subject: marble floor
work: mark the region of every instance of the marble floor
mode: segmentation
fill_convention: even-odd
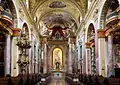
[[[50,84],[47,85],[70,85],[66,83],[64,79],[65,78],[53,78]]]

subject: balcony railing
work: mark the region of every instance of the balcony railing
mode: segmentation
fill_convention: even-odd
[[[9,22],[9,23],[13,24],[13,16],[8,12],[4,10],[5,11],[2,11],[0,16],[2,16],[0,18],[4,20]]]
[[[119,13],[116,11],[112,11],[114,12],[109,13],[106,18],[106,25],[118,19]]]
[[[107,15],[107,19],[110,19],[116,17],[118,14],[118,12],[114,11],[115,12],[111,12],[111,13]]]

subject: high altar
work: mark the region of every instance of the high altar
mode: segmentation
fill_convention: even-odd
[[[59,48],[55,48],[52,53],[52,61],[53,69],[57,71],[60,71],[62,69],[63,63],[63,53],[61,49]]]

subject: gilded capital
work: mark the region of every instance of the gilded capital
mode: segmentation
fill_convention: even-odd
[[[86,47],[87,48],[91,48],[91,42],[87,42],[85,43]]]
[[[14,38],[15,37],[20,36],[20,33],[21,29],[19,28],[14,28],[12,29],[13,33]]]
[[[98,29],[97,32],[98,38],[105,38],[105,30],[103,29]]]

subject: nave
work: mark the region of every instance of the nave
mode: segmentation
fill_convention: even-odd
[[[115,78],[114,76],[110,77],[109,78],[97,75],[88,75],[84,74],[80,75],[82,74],[71,73],[73,74],[61,72],[52,72],[54,73],[40,74],[32,74],[24,75],[20,75],[16,77],[12,77],[9,75],[5,76],[7,77],[1,78],[0,79],[0,85],[120,85],[120,78]]]
[[[0,0],[0,85],[43,85],[49,84],[52,85],[63,85],[68,83],[72,85],[81,85],[81,83],[87,85],[98,85],[99,81],[101,84],[99,85],[120,85],[120,0]]]

